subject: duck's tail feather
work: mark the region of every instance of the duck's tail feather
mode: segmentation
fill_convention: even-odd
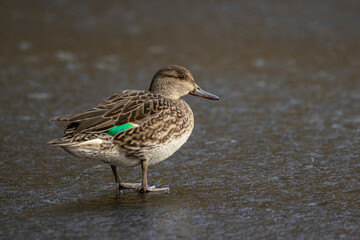
[[[58,146],[68,146],[74,144],[70,141],[69,140],[69,139],[60,138],[58,139],[54,139],[48,142],[49,145]]]

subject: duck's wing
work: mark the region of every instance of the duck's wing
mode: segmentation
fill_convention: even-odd
[[[118,93],[103,101],[93,108],[81,113],[70,115],[55,117],[50,120],[55,121],[63,121],[67,122],[65,133],[66,131],[71,129],[72,134],[99,132],[105,131],[115,126],[119,126],[130,122],[135,123],[151,115],[157,114],[161,111],[171,108],[171,101],[158,94],[153,93],[146,91],[125,90]]]

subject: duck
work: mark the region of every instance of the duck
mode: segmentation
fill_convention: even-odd
[[[168,190],[169,188],[158,188],[148,185],[148,166],[158,163],[170,157],[188,140],[194,127],[194,116],[190,107],[181,97],[191,95],[213,100],[219,100],[218,96],[205,91],[198,86],[189,70],[184,67],[176,65],[168,65],[158,70],[153,77],[148,91],[142,90],[122,90],[99,103],[98,105],[80,113],[54,117],[49,120],[63,123],[63,137],[47,142],[52,146],[59,147],[78,158],[101,161],[111,166],[117,189],[134,189],[142,193]],[[122,181],[117,172],[117,168],[134,167],[141,165],[142,177],[141,183],[126,183]]]

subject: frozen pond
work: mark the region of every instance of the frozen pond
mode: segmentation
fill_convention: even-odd
[[[112,1],[88,3],[84,1],[8,1],[0,6],[0,122],[1,126],[0,153],[1,174],[0,239],[260,239],[359,239],[360,231],[360,4],[356,1],[261,1],[231,1],[234,2],[206,1]],[[219,96],[221,101],[209,101],[190,96],[185,98],[195,113],[195,128],[188,142],[169,159],[149,168],[149,183],[158,187],[171,187],[169,192],[143,195],[132,191],[117,192],[110,167],[98,162],[76,159],[64,151],[47,146],[46,142],[61,135],[60,128],[47,120],[57,115],[79,112],[88,108],[121,89],[147,89],[156,70],[167,64],[179,64],[188,68],[202,88]],[[140,168],[118,170],[125,181],[140,181]]]

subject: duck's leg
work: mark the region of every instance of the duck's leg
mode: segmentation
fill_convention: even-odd
[[[112,165],[111,164],[111,168],[113,172],[117,188],[120,190],[123,189],[137,189],[141,188],[141,183],[122,183],[120,178],[117,172],[116,166]]]
[[[167,190],[170,188],[161,188],[149,187],[147,181],[147,177],[148,161],[143,161],[141,162],[142,174],[142,186],[139,190],[140,192],[144,192],[161,191]]]

